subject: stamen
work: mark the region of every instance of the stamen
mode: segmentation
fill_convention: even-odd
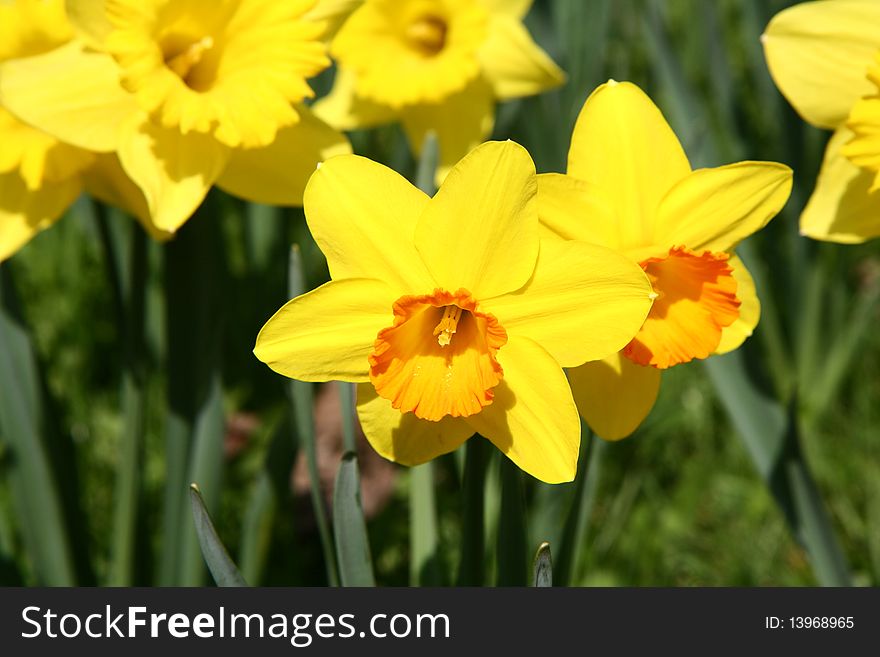
[[[445,306],[443,316],[433,331],[433,335],[437,336],[439,345],[442,347],[448,346],[452,340],[452,336],[457,332],[457,325],[462,313],[462,309],[454,305]]]
[[[445,46],[447,31],[447,26],[444,20],[435,16],[428,15],[410,23],[405,30],[406,39],[410,45],[421,54],[428,57],[437,55]]]
[[[167,60],[165,65],[184,80],[189,75],[192,69],[201,61],[204,54],[214,46],[214,42],[212,36],[206,36],[192,44],[182,52]]]

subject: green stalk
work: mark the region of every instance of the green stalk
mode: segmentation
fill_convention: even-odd
[[[161,585],[199,584],[204,581],[205,571],[191,517],[188,488],[191,481],[201,485],[208,510],[215,514],[219,497],[224,429],[220,359],[220,345],[222,333],[222,293],[224,289],[223,247],[215,205],[210,198],[183,227],[165,249],[165,286],[167,310],[167,369],[168,373],[167,466],[163,524],[164,540],[159,579]]]
[[[355,423],[356,419],[355,396],[355,388],[353,383],[337,382],[339,392],[342,417],[343,447],[343,452],[357,452]]]
[[[561,541],[555,561],[553,572],[557,584],[565,586],[579,581],[577,570],[579,558],[583,551],[599,481],[602,458],[607,447],[604,441],[595,437],[587,426],[582,423],[582,446],[575,483],[575,489],[571,506],[566,518]]]
[[[434,493],[434,467],[432,461],[410,469],[410,581],[412,585],[435,586],[440,584],[443,579],[439,549],[436,505]],[[432,196],[436,192],[435,177],[439,154],[439,146],[436,134],[430,130],[425,137],[417,167],[415,185],[426,194]]]
[[[501,504],[497,540],[498,586],[525,586],[527,582],[527,567],[528,561],[525,516],[525,506],[522,473],[516,465],[508,458],[502,458],[500,463],[501,473]]]
[[[481,586],[485,578],[484,548],[484,487],[486,470],[488,462],[488,449],[487,440],[476,434],[466,442],[465,467],[462,486],[462,531],[461,558],[457,582],[457,586]]]
[[[339,578],[336,563],[336,552],[330,529],[326,507],[320,484],[320,474],[317,461],[316,440],[313,411],[314,407],[312,383],[292,380],[289,385],[296,435],[294,438],[304,451],[308,471],[312,506],[321,542],[328,582],[329,586],[339,586]],[[288,293],[291,298],[304,294],[305,288],[303,265],[299,247],[294,244],[290,253],[288,279]]]
[[[442,571],[440,561],[439,545],[434,487],[434,463],[430,461],[424,464],[410,468],[410,581],[411,585],[436,586],[443,583]]]
[[[115,502],[111,551],[111,561],[107,583],[112,586],[131,586],[133,579],[137,512],[139,504],[145,419],[144,361],[145,335],[144,331],[147,266],[147,241],[144,231],[131,220],[122,224],[130,236],[130,251],[125,266],[121,266],[105,210],[99,206],[95,210],[112,289],[117,307],[117,325],[121,329],[123,348],[122,403],[123,429],[119,439],[119,464],[117,468],[114,498]],[[126,281],[122,274],[126,269],[129,274]]]

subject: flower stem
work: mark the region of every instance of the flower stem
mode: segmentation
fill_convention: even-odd
[[[224,423],[220,362],[220,347],[222,334],[223,246],[218,225],[219,216],[210,197],[165,248],[165,273],[168,387],[167,448],[167,468],[164,507],[164,549],[160,566],[160,584],[165,585],[198,585],[204,581],[205,570],[189,507],[189,483],[194,482],[200,486],[208,510],[216,515],[223,459]]]
[[[486,470],[488,462],[488,449],[487,440],[476,434],[466,442],[465,466],[462,485],[462,532],[461,557],[457,585],[462,586],[479,586],[483,584],[485,576],[484,505],[484,487]]]

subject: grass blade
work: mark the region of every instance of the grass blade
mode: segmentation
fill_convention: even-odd
[[[217,585],[221,587],[248,587],[247,583],[230,557],[219,537],[206,507],[198,486],[193,483],[190,487],[190,500],[195,530],[204,560],[208,567]]]
[[[780,404],[762,394],[757,386],[751,381],[744,356],[744,348],[722,356],[715,356],[705,361],[704,365],[735,428],[743,440],[759,472],[765,480],[793,531],[808,553],[819,584],[830,586],[849,586],[851,581],[843,554],[801,449],[798,422],[792,410],[788,414]]]
[[[333,504],[333,521],[341,583],[347,587],[375,586],[369,542],[360,499],[360,485],[356,454],[349,451],[342,458],[335,482]]]
[[[539,547],[534,558],[533,565],[533,570],[532,587],[552,587],[553,583],[552,562],[550,546],[549,542],[543,542]]]
[[[0,265],[0,390],[0,436],[6,444],[10,463],[8,473],[16,512],[27,552],[33,560],[38,583],[51,586],[71,586],[77,583],[75,565],[57,483],[45,445],[42,390],[35,356],[28,333],[18,309],[8,265]]]
[[[272,528],[276,515],[277,503],[270,475],[264,470],[259,474],[246,509],[241,534],[241,549],[240,556],[241,570],[246,580],[253,583],[259,585],[265,565],[272,535]]]

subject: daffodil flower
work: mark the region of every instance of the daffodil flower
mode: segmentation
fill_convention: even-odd
[[[315,104],[316,113],[335,127],[345,130],[364,128],[400,120],[414,152],[418,153],[429,131],[437,135],[440,153],[438,184],[457,161],[489,136],[493,128],[496,101],[538,94],[564,83],[564,74],[532,39],[521,21],[531,5],[531,0],[366,0],[347,20],[331,43],[331,53],[339,65],[332,93]]]
[[[66,4],[78,38],[48,53],[7,63],[0,73],[0,95],[5,106],[20,119],[70,145],[98,153],[116,153],[126,173],[142,191],[152,219],[158,229],[172,234],[185,222],[214,183],[234,195],[260,202],[285,205],[301,205],[303,185],[319,160],[351,150],[345,138],[314,117],[301,102],[314,94],[305,80],[330,64],[320,39],[324,25],[303,17],[314,8],[315,0],[223,0],[215,2],[156,0],[71,0]]]
[[[38,233],[56,221],[79,195],[84,187],[106,200],[122,207],[137,216],[149,226],[139,193],[125,177],[114,156],[100,156],[62,142],[52,136],[21,121],[5,109],[0,101],[0,226],[0,261],[9,258]],[[0,62],[41,54],[69,41],[73,33],[65,14],[63,0],[16,0],[0,4]]]
[[[390,169],[358,156],[339,156],[324,163],[308,182],[304,205],[309,228],[327,259],[332,281],[287,303],[262,327],[254,354],[278,373],[305,381],[341,380],[357,383],[358,411],[363,431],[378,453],[401,464],[416,465],[453,450],[477,432],[490,440],[522,469],[545,482],[570,481],[575,475],[580,433],[577,411],[562,369],[613,353],[632,338],[650,308],[650,286],[639,267],[615,252],[590,244],[539,239],[534,163],[522,147],[512,142],[490,142],[479,147],[458,163],[432,199]]]
[[[772,76],[781,92],[803,118],[814,126],[835,130],[826,148],[822,167],[814,190],[800,218],[801,233],[815,239],[844,243],[858,243],[880,235],[880,3],[870,0],[835,0],[801,3],[781,12],[772,19],[762,37],[766,59]]]
[[[682,147],[657,107],[635,84],[610,82],[597,88],[587,100],[577,120],[570,147],[567,174],[538,175],[538,208],[545,234],[567,239],[591,241],[617,250],[641,265],[651,282],[656,299],[643,326],[625,349],[600,361],[588,363],[569,372],[574,397],[584,419],[596,433],[607,440],[623,438],[633,432],[652,408],[659,390],[662,369],[736,348],[749,336],[759,320],[760,308],[751,276],[732,250],[739,242],[765,225],[786,204],[793,181],[789,167],[772,162],[740,162],[722,167],[692,170]]]

